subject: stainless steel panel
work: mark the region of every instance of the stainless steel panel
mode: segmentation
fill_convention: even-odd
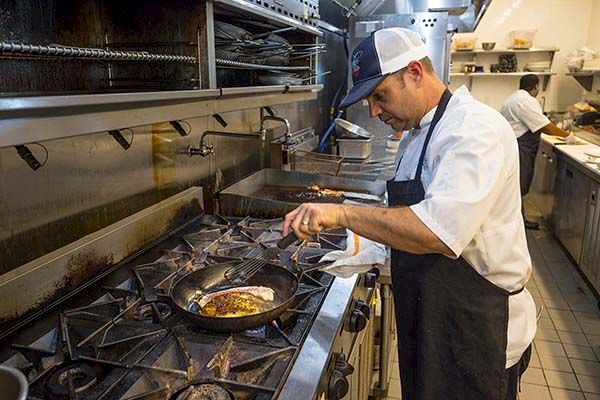
[[[62,294],[66,294],[140,249],[188,221],[202,214],[202,188],[193,187],[105,228],[84,237],[66,246],[0,276],[0,296],[3,300],[0,304],[0,321],[4,322],[14,318],[18,318]]]
[[[352,49],[365,37],[369,35],[374,31],[382,28],[399,27],[414,30],[425,40],[428,50],[428,55],[432,62],[436,73],[443,82],[448,82],[449,48],[447,44],[448,37],[446,31],[448,16],[447,12],[439,12],[431,13],[396,14],[390,14],[374,15],[366,17],[356,17],[350,18],[350,48]],[[364,102],[360,102],[348,108],[347,113],[348,120],[362,127],[378,136],[384,136],[393,132],[391,128],[376,118],[370,118],[368,104]],[[349,85],[351,85],[351,75],[349,74]]]
[[[600,291],[600,203],[598,197],[600,193],[600,183],[594,181],[591,187],[585,233],[584,241],[581,259],[580,267],[583,272],[596,289]]]
[[[233,89],[134,94],[99,95],[89,96],[69,96],[9,99],[0,100],[0,147],[16,146],[20,144],[59,139],[93,133],[176,120],[206,116],[238,110],[251,109],[263,106],[299,102],[316,99],[323,85],[306,85],[287,92],[284,86],[261,88],[250,87]]]
[[[560,155],[558,159],[556,182],[555,206],[553,210],[553,221],[555,234],[576,262],[580,265],[589,197],[591,185],[591,180],[574,166],[569,163]]]
[[[555,155],[553,145],[545,141],[541,141],[536,159],[533,179],[530,188],[529,195],[531,199],[540,212],[544,219],[551,225],[551,217],[554,199],[554,186],[556,171]]]

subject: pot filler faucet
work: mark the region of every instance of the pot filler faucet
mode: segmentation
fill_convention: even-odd
[[[244,139],[257,139],[263,142],[266,140],[266,128],[264,127],[265,121],[277,121],[283,123],[285,127],[285,138],[283,151],[287,150],[287,147],[290,143],[290,126],[288,120],[284,118],[270,115],[266,115],[261,118],[259,132],[247,133],[228,132],[208,130],[201,135],[199,146],[196,148],[189,146],[187,150],[188,156],[200,155],[200,156],[205,157],[209,155],[214,155],[214,145],[205,143],[205,138],[208,136],[215,136],[232,137]]]

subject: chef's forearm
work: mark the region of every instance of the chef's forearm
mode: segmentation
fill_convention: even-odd
[[[566,137],[570,135],[570,133],[562,129],[558,128],[555,124],[551,123],[549,123],[549,124],[543,127],[542,127],[541,131],[546,134],[554,136],[562,137]]]
[[[343,205],[342,219],[341,224],[359,235],[369,239],[389,246],[396,249],[416,254],[424,254],[437,253],[452,256],[453,252],[425,225],[409,207],[382,207]]]

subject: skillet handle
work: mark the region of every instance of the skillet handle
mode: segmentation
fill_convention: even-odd
[[[277,247],[282,250],[285,249],[298,239],[296,235],[292,230],[287,236],[282,239],[277,243]]]

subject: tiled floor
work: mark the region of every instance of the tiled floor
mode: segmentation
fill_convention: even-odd
[[[533,296],[539,309],[543,306],[534,345],[530,366],[523,376],[521,386],[520,400],[600,400],[600,314],[594,297],[573,266],[563,250],[542,222],[540,231],[527,231],[529,249],[533,264],[533,274],[527,286]],[[392,372],[388,399],[400,399],[400,385],[397,364]]]

